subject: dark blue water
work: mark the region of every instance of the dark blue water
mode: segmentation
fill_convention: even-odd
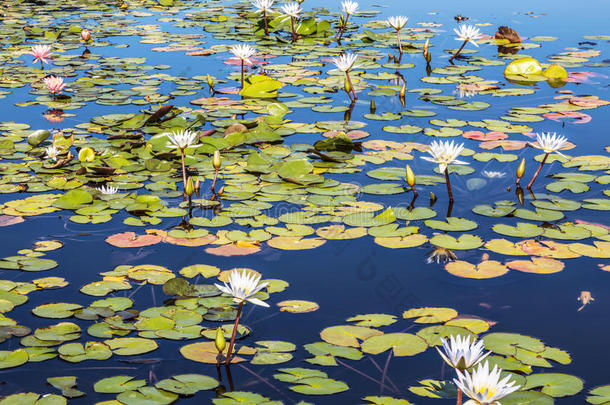
[[[281,251],[265,246],[259,254],[226,258],[207,254],[203,249],[160,244],[144,248],[119,249],[103,242],[108,235],[133,229],[122,224],[125,215],[116,215],[111,222],[98,225],[79,225],[68,221],[65,211],[29,218],[23,223],[1,229],[0,257],[9,256],[38,240],[59,239],[66,245],[46,256],[58,261],[60,267],[44,273],[1,271],[0,278],[23,282],[50,275],[65,277],[71,284],[63,289],[29,293],[29,302],[6,315],[33,329],[56,322],[29,314],[32,307],[49,302],[71,302],[86,305],[95,299],[77,292],[82,285],[100,279],[99,273],[121,264],[156,264],[176,271],[189,264],[204,263],[227,269],[242,267],[255,268],[267,278],[279,278],[291,283],[287,291],[271,295],[271,309],[248,306],[242,321],[254,331],[242,344],[253,345],[256,340],[285,340],[297,344],[293,362],[271,366],[236,365],[232,369],[235,390],[256,392],[285,403],[357,403],[366,395],[386,395],[421,403],[441,402],[412,395],[407,389],[423,379],[451,377],[432,348],[415,357],[390,358],[386,376],[398,389],[381,388],[381,370],[386,365],[387,353],[332,367],[315,366],[302,361],[310,356],[302,345],[320,340],[319,331],[328,326],[344,324],[349,316],[368,313],[400,314],[409,307],[444,306],[498,323],[490,331],[520,333],[542,339],[548,345],[570,351],[572,364],[564,366],[555,363],[552,371],[577,375],[585,380],[585,390],[577,396],[557,401],[564,404],[583,403],[585,391],[610,382],[605,370],[610,358],[604,341],[610,327],[605,315],[608,301],[608,274],[597,267],[605,260],[583,258],[566,260],[564,271],[547,276],[512,271],[499,278],[487,280],[460,279],[449,274],[438,264],[425,264],[430,247],[390,250],[374,244],[371,236],[349,241],[331,241],[312,251]],[[510,25],[524,37],[553,36],[559,40],[541,43],[542,47],[520,51],[542,61],[569,48],[601,50],[590,62],[602,62],[609,48],[607,40],[585,40],[582,35],[606,35],[610,4],[595,0],[579,6],[565,2],[529,2],[493,3],[475,1],[465,4],[443,1],[432,4],[389,1],[383,4],[361,4],[361,8],[381,11],[378,19],[397,14],[408,15],[410,27],[419,22],[440,23],[443,31],[432,39],[433,68],[446,66],[449,55],[441,50],[459,46],[452,33],[455,14],[467,15],[472,23],[491,23],[480,30],[492,36],[498,25]],[[89,395],[69,403],[86,404],[115,398],[92,393],[92,383],[104,377],[121,374],[161,380],[182,373],[197,373],[215,376],[215,367],[184,360],[177,350],[186,343],[159,339],[160,349],[139,357],[153,364],[125,363],[132,358],[115,356],[109,361],[71,364],[57,359],[6,370],[0,374],[2,395],[20,392],[57,392],[44,383],[48,376],[78,375],[78,385]],[[107,37],[112,46],[90,48],[95,55],[126,57],[146,57],[146,65],[170,64],[173,68],[158,72],[187,77],[209,73],[224,79],[234,68],[223,63],[228,56],[227,52],[205,57],[189,57],[180,52],[150,52],[151,48],[168,44],[139,44],[139,37]],[[556,90],[541,82],[533,95],[501,98],[477,94],[473,99],[493,104],[487,111],[455,111],[421,100],[416,93],[407,93],[406,108],[436,110],[435,119],[458,118],[464,120],[496,119],[515,106],[535,106],[555,102]],[[476,192],[468,191],[465,181],[478,175],[452,176],[456,201],[452,215],[472,218],[471,207],[504,199],[515,200],[514,192],[507,192],[517,163],[482,163],[466,158],[476,170],[507,171],[506,179],[489,179],[485,188]],[[564,124],[548,120],[527,124],[535,131],[560,132],[577,146],[569,155],[606,154],[607,107],[583,111],[592,117],[590,124]],[[309,397],[294,393],[271,375],[280,367],[322,368],[330,377],[346,382],[352,389],[333,396]],[[366,121],[370,139],[429,143],[431,138],[422,134],[405,135],[382,132],[381,126],[410,124],[426,127],[430,118],[405,117],[398,121],[367,121],[361,116],[369,111],[369,90],[364,90],[352,114],[352,120]],[[46,106],[14,107],[14,103],[35,98],[23,87],[4,99],[0,121],[26,122],[34,129],[50,127],[42,115]],[[54,128],[69,128],[99,115],[140,111],[141,106],[102,106],[91,102]],[[420,54],[405,54],[404,63],[417,63],[415,68],[402,70],[408,89],[436,87],[451,95],[456,85],[432,85],[418,81],[425,73]],[[215,39],[198,28],[181,28],[155,19],[164,16],[154,9],[154,17],[135,18],[139,24],[160,24],[160,30],[185,34],[204,34],[202,47],[236,42]],[[159,287],[146,286],[115,295],[130,296],[139,310],[160,305],[166,298]],[[608,99],[608,77],[596,77],[591,84],[567,84],[561,90]],[[287,314],[272,305],[284,299],[300,299],[318,302],[320,310],[305,314]],[[286,118],[309,123],[319,120],[343,120],[343,113],[319,113],[296,107]],[[476,216],[480,228],[474,232],[486,240],[499,236],[489,230],[492,224],[524,222],[515,218],[491,218]],[[428,190],[440,196],[435,206],[440,220],[446,209],[445,185],[423,188],[417,206],[428,206]],[[604,211],[567,211],[565,221],[584,220],[610,224]],[[409,205],[410,193],[391,196],[359,195],[359,199],[383,203],[387,206]],[[368,164],[361,173],[325,176],[362,185],[381,182],[367,177],[364,173],[380,166]],[[403,111],[397,97],[375,97],[378,113]],[[555,163],[545,166],[534,189],[542,194],[549,174],[571,171]],[[502,66],[489,66],[471,74],[505,83]],[[565,190],[560,196],[573,199],[601,198],[603,187],[592,185],[591,191],[576,196]],[[286,138],[286,143],[312,143],[322,137],[317,134],[296,134]],[[431,174],[434,165],[417,158],[408,162],[418,174]],[[590,290],[596,301],[579,312],[576,299],[581,291]],[[177,106],[188,106],[190,100],[210,95],[206,87],[192,96],[178,97],[170,102]],[[208,403],[214,392],[199,392],[196,396],[179,400],[185,403]],[[567,71],[589,71],[610,76],[610,68],[583,65]],[[461,259],[477,263],[484,250],[457,252]],[[508,152],[527,158],[530,174],[534,166],[532,149]],[[324,7],[337,8],[339,4],[306,0],[303,8]],[[477,55],[494,58],[497,47],[482,44]],[[403,331],[413,324],[401,319],[383,331]],[[21,346],[15,337],[2,344],[0,350],[13,350]],[[334,105],[347,105],[347,97],[341,92],[331,95]],[[164,82],[159,93],[166,94],[177,87],[173,82]],[[182,17],[207,5],[195,2],[189,10],[178,13]],[[164,219],[163,230],[178,224],[180,219]],[[22,195],[0,195],[0,202],[26,197]],[[302,94],[302,88],[286,86],[281,91]],[[382,166],[404,167],[405,161],[393,160]],[[473,150],[479,142],[458,138]],[[511,140],[530,140],[521,134],[511,134]],[[272,63],[287,63],[290,57],[279,57]],[[85,330],[90,322],[73,320]],[[81,342],[99,340],[83,334]],[[504,260],[502,256],[491,253],[491,259]],[[115,90],[128,89],[130,85],[118,85]],[[116,44],[128,44],[129,48],[115,48]],[[388,84],[373,79],[370,84]],[[81,49],[67,52],[80,55]],[[361,24],[369,19],[355,18]],[[21,57],[29,65],[29,56]]]

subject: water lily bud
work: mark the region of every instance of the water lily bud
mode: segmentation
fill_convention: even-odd
[[[189,196],[192,196],[195,190],[195,187],[193,182],[192,177],[188,177],[187,181],[184,188],[185,193]]]
[[[226,341],[223,333],[222,328],[218,327],[217,330],[215,341],[215,345],[218,351],[221,352],[225,349],[226,345]]]
[[[87,42],[91,40],[91,33],[87,29],[83,29],[81,32],[81,36],[82,40]]]
[[[200,180],[198,177],[197,180],[195,182],[194,186],[196,191],[200,190]]]
[[[518,179],[521,179],[524,174],[525,168],[525,158],[523,158],[520,163],[516,172],[516,175]]]
[[[413,187],[414,186],[416,181],[415,176],[412,170],[408,164],[406,166],[406,180],[409,185],[409,186]]]
[[[345,89],[346,93],[350,93],[351,91],[351,87],[350,83],[346,78],[344,81],[344,91]]]
[[[214,86],[214,82],[210,75],[208,73],[207,76],[207,83],[211,90]]]
[[[93,149],[89,147],[85,147],[80,149],[78,157],[78,160],[82,162],[91,162],[93,161],[95,157],[95,153]]]
[[[214,153],[213,160],[213,166],[215,170],[219,170],[221,166],[221,158],[220,153],[217,149]]]
[[[434,205],[434,204],[437,200],[437,199],[436,195],[432,192],[430,192],[430,206]]]
[[[370,104],[370,113],[373,114],[374,114],[376,110],[376,106],[374,100],[375,99],[371,99]]]
[[[406,94],[406,85],[404,82],[400,90],[399,95],[401,99],[404,99]]]
[[[423,55],[427,63],[429,64],[431,60],[431,55],[429,51],[429,41],[427,38],[425,45],[424,43],[423,51]]]

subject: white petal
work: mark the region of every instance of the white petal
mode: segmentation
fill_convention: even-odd
[[[246,300],[251,303],[253,304],[265,307],[269,307],[269,304],[257,298],[250,298]]]

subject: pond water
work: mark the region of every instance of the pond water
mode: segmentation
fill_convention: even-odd
[[[591,1],[584,7],[553,2],[439,2],[361,1],[339,44],[335,39],[341,3],[304,0],[299,39],[292,43],[290,23],[272,14],[269,37],[265,40],[262,19],[249,2],[137,0],[98,2],[90,0],[38,1],[5,0],[3,4],[0,140],[0,299],[2,341],[0,350],[0,404],[316,403],[434,404],[455,402],[454,372],[436,353],[441,337],[460,335],[480,338],[493,353],[489,359],[522,388],[501,400],[501,404],[610,403],[610,377],[604,372],[610,358],[605,342],[610,325],[605,317],[610,266],[610,159],[606,140],[610,74],[608,2]],[[220,325],[229,340],[238,306],[212,286],[235,268],[253,269],[271,284],[256,295],[271,307],[246,304],[239,323],[247,328],[235,343],[241,361],[217,372],[213,340]],[[167,147],[167,133],[186,129],[206,134],[185,155],[187,173],[202,184],[190,210],[184,196],[180,152]],[[454,200],[450,205],[443,172],[425,159],[430,142],[449,140],[465,146],[459,159],[469,164],[448,166]],[[550,153],[530,191],[525,188],[546,154],[530,146],[542,132],[554,132],[567,138],[559,153]],[[349,74],[358,98],[350,104],[343,75],[330,60],[346,52],[360,55]],[[449,63],[463,41],[456,41],[457,14],[484,35]],[[240,64],[229,48],[245,42],[257,50],[245,72],[247,97],[240,96]],[[410,17],[401,34],[404,51],[399,63],[395,32],[384,21],[395,14]],[[31,45],[50,44],[53,53],[43,71],[28,53]],[[518,32],[523,42],[509,46],[492,38],[503,24]],[[48,74],[62,77],[68,85],[54,98],[41,82]],[[535,74],[505,76],[505,69],[528,57]],[[407,163],[416,175],[417,200],[404,178]],[[222,159],[214,194],[210,189],[215,174],[212,156],[217,149]],[[526,161],[520,197],[515,186],[515,174],[522,158]],[[192,289],[176,289],[163,283],[176,277],[187,280]],[[548,79],[539,68],[567,72],[567,78]],[[427,38],[431,55],[428,71],[422,49]],[[149,118],[163,105],[174,106],[156,120]],[[61,152],[54,160],[45,154],[52,144]],[[116,194],[103,195],[97,187],[118,187]],[[184,374],[196,374],[191,384],[178,383]],[[80,39],[83,27],[92,32],[90,42]]]

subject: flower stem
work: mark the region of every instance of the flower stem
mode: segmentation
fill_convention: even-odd
[[[449,60],[449,62],[452,62],[454,58],[456,58],[460,53],[463,49],[468,41],[469,40],[465,40],[461,46],[458,50]]]
[[[294,17],[291,17],[291,21],[292,37],[292,39],[293,43],[296,39],[296,34],[294,25],[295,19]]]
[[[245,88],[244,87],[244,61],[245,60],[241,59],[241,89]]]
[[[219,170],[215,170],[215,172],[213,182],[211,186],[211,190],[215,195],[215,183],[216,183]]]
[[[349,14],[346,14],[346,17],[343,23],[340,27],[338,36],[337,41],[338,42],[340,42],[342,38],[344,32],[347,26],[347,23],[349,18]]]
[[[456,405],[462,405],[462,392],[458,387],[457,392],[457,398]]]
[[[233,352],[234,344],[235,340],[240,318],[242,312],[243,304],[243,300],[239,305],[235,321],[233,330],[228,350],[226,357],[225,363],[228,367],[230,365],[232,350]]]
[[[354,87],[353,85],[348,71],[345,72],[347,80],[349,84],[353,97],[354,100],[358,100],[356,99],[358,98],[355,92]]]
[[[399,52],[402,57],[403,52],[401,39],[400,34],[400,30],[397,30],[397,39],[399,51]]]
[[[268,27],[267,16],[267,11],[265,10],[263,10],[264,21],[265,35],[269,35]]]
[[[451,187],[449,176],[448,168],[449,167],[445,168],[445,173],[444,171],[446,182],[447,190],[449,198],[449,201],[452,202],[454,201],[452,192]]]
[[[182,149],[180,149],[181,157],[182,168],[183,182],[183,186],[185,189],[187,182],[186,176],[185,159],[184,150]]]
[[[534,182],[539,174],[549,155],[549,153],[546,153],[537,170],[532,178],[528,184],[527,187],[528,191],[532,186]]]

